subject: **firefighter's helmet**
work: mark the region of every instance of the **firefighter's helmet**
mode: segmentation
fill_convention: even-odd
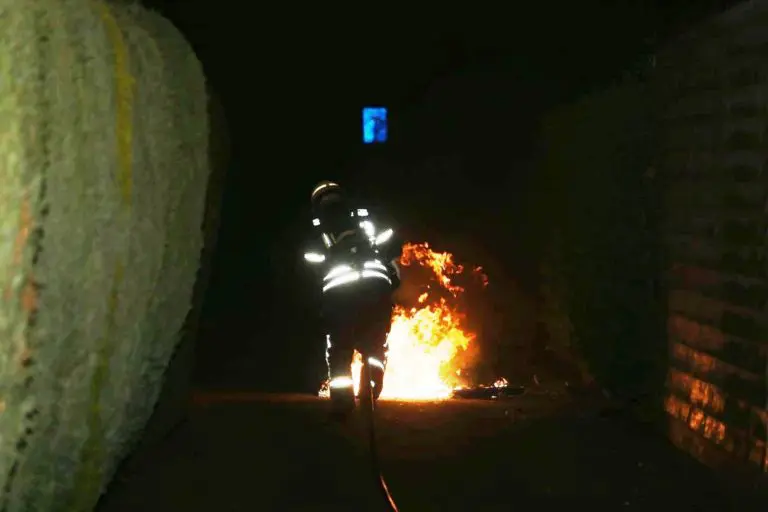
[[[325,180],[317,184],[314,188],[311,195],[311,201],[313,206],[316,206],[334,197],[340,197],[343,195],[341,187],[336,182]]]

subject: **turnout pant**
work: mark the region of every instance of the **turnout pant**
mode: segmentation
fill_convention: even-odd
[[[329,290],[323,297],[323,315],[326,324],[327,340],[327,350],[326,355],[329,372],[331,399],[354,399],[351,367],[354,349],[358,351],[368,362],[372,374],[374,397],[378,397],[382,390],[384,373],[386,363],[387,339],[391,321],[393,306],[389,286],[383,287],[374,282],[371,287],[366,283],[356,283],[352,286]],[[359,389],[364,389],[361,381]]]

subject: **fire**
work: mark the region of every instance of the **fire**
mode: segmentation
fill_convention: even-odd
[[[403,254],[400,261],[401,265],[406,266],[416,263],[424,267],[431,269],[439,283],[455,297],[465,290],[461,286],[453,285],[451,281],[451,276],[462,273],[464,269],[462,265],[456,264],[453,260],[453,255],[447,252],[439,253],[434,252],[430,247],[428,243],[416,244],[409,243],[404,245],[403,250]]]
[[[461,369],[451,367],[454,360],[466,349],[475,337],[461,328],[460,316],[442,299],[438,303],[408,310],[398,306],[395,310],[388,340],[389,349],[385,382],[381,397],[386,398],[415,399],[448,398],[454,387],[459,384],[456,372]]]
[[[417,306],[407,308],[400,305],[395,307],[388,339],[388,354],[382,399],[441,399],[450,397],[452,392],[463,385],[461,368],[464,362],[462,357],[475,338],[474,334],[467,331],[462,324],[464,316],[445,298],[431,291],[430,285],[426,284],[427,291],[421,291],[416,300]],[[453,278],[464,272],[464,267],[456,262],[450,253],[433,251],[427,243],[413,244],[404,244],[401,267],[418,266],[430,271],[432,279],[452,296],[457,297],[464,291],[463,287],[453,283]],[[362,357],[356,351],[352,368],[356,394],[362,365]],[[489,281],[480,266],[472,271],[484,287]],[[327,396],[327,385],[320,390],[321,396]],[[404,283],[413,284],[403,273]]]
[[[495,381],[492,386],[496,388],[505,388],[509,386],[508,380],[504,378],[500,378]]]

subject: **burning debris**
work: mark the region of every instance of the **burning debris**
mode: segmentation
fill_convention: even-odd
[[[516,396],[524,393],[525,388],[521,386],[510,386],[506,379],[502,378],[489,385],[483,385],[472,387],[460,387],[453,390],[452,397],[466,399],[496,399]]]
[[[453,302],[464,292],[464,288],[453,281],[454,277],[464,273],[464,266],[456,263],[452,254],[445,252],[434,252],[427,243],[413,244],[409,243],[404,245],[400,262],[403,267],[421,268],[429,272],[430,280],[419,283],[413,271],[404,276],[404,284],[413,292],[412,307],[397,305],[394,311],[388,342],[388,359],[384,387],[380,399],[437,400],[464,396],[471,388],[487,394],[490,389],[495,389],[497,394],[508,387],[506,380],[502,379],[488,387],[468,388],[460,370],[469,363],[468,351],[476,337],[463,326],[465,316]],[[362,363],[362,357],[356,351],[352,368],[356,394]],[[489,280],[480,267],[472,269],[471,276],[483,287],[487,286]],[[320,396],[328,396],[327,381],[319,391]]]

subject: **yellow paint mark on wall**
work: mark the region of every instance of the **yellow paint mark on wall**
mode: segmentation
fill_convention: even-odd
[[[113,339],[116,328],[115,318],[119,303],[119,291],[124,278],[124,264],[119,257],[115,264],[113,280],[108,299],[108,313],[104,336],[99,340],[96,348],[97,362],[90,384],[91,405],[87,420],[89,435],[83,447],[74,489],[72,511],[91,511],[96,504],[103,478],[104,463],[106,459],[104,442],[106,434],[103,422],[100,400],[103,388],[108,380],[110,360],[114,349]],[[132,196],[132,162],[134,79],[130,72],[128,53],[121,30],[108,5],[102,0],[96,0],[92,3],[100,16],[113,47],[115,57],[116,117],[116,126],[118,173],[123,208],[130,212]]]

